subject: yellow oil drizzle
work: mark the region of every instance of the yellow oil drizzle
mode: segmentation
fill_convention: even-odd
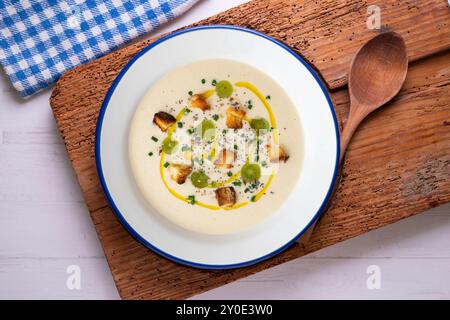
[[[258,201],[264,194],[267,190],[271,183],[274,176],[274,173],[272,173],[269,178],[267,182],[263,188],[263,189],[258,192],[254,197],[254,202]]]
[[[250,203],[247,201],[245,202],[241,202],[243,203],[236,204],[230,207],[225,207],[222,209],[227,210],[232,210],[240,208],[245,206]]]
[[[276,129],[276,120],[270,105],[260,91],[252,84],[248,82],[237,82],[235,86],[246,88],[254,93],[261,101],[268,112],[271,125],[272,128]],[[189,199],[178,193],[168,185],[164,175],[164,154],[162,152],[160,162],[160,176],[167,190],[175,197],[185,202],[189,203]],[[210,205],[202,202],[196,201],[195,204],[213,210],[217,210],[221,209],[228,210],[234,210],[245,206],[249,204],[249,201],[242,202],[229,207],[222,207],[214,205]],[[252,201],[256,202],[264,195],[271,183],[275,174],[272,173],[264,187],[254,197]],[[237,179],[240,175],[240,172],[237,172],[224,182],[208,185],[209,188],[214,188],[221,187],[230,183]],[[204,99],[207,99],[214,94],[215,90],[211,89],[201,94]],[[177,115],[176,117],[177,123],[181,120],[187,108],[183,108]],[[170,138],[176,129],[176,125],[174,125],[168,129],[168,137]],[[252,120],[248,117],[243,119],[249,123]]]
[[[177,114],[176,119],[176,121],[179,122],[182,118],[186,110],[186,108],[184,108]],[[175,130],[176,129],[176,125],[174,124],[169,128],[168,133],[168,137],[170,138]]]
[[[213,183],[208,185],[209,188],[214,188],[221,187],[230,183],[237,179],[240,175],[240,172],[236,172],[238,173],[233,174],[230,178],[220,183]]]
[[[260,99],[267,111],[268,112],[270,121],[272,128],[276,128],[276,121],[271,107],[261,92],[252,84],[248,82],[237,82],[235,85],[238,87],[242,87],[247,89],[251,91]]]
[[[201,94],[200,94],[202,98],[206,100],[207,99],[212,96],[215,92],[215,89],[211,89],[207,91]]]
[[[189,203],[189,199],[176,192],[174,189],[170,188],[170,187],[167,182],[164,175],[164,155],[162,152],[161,156],[160,165],[160,173],[163,183],[167,189],[172,195],[181,200],[185,202]],[[213,210],[219,210],[220,208],[221,207],[207,204],[197,201],[194,203],[200,206]]]

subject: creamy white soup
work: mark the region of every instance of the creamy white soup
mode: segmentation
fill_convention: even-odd
[[[174,69],[152,85],[139,104],[130,126],[129,145],[129,158],[133,175],[142,194],[151,206],[172,222],[191,231],[209,234],[225,234],[241,231],[257,224],[275,212],[287,197],[297,182],[303,157],[303,140],[300,120],[295,107],[283,89],[268,76],[249,65],[229,60],[215,59],[197,62]]]

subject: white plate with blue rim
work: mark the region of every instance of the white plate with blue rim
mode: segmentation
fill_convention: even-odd
[[[123,68],[110,87],[100,111],[96,129],[95,152],[98,174],[103,188],[111,207],[121,223],[136,240],[160,255],[175,262],[197,268],[216,269],[225,269],[249,266],[274,256],[287,248],[309,228],[324,210],[336,180],[339,156],[339,133],[335,114],[328,95],[322,83],[306,62],[287,46],[268,36],[255,31],[233,26],[205,26],[181,30],[164,37],[144,48]],[[243,63],[263,72],[281,87],[292,102],[300,119],[302,128],[302,161],[300,172],[287,196],[271,215],[254,225],[236,232],[220,234],[209,234],[182,227],[161,214],[161,208],[182,212],[176,199],[167,203],[169,192],[162,190],[160,199],[148,201],[138,184],[130,166],[129,147],[130,125],[137,109],[148,90],[164,76],[178,67],[212,59],[222,59]],[[274,101],[272,107],[274,115],[283,111]],[[219,210],[213,214],[227,215],[231,210]],[[192,206],[188,197],[183,205]],[[300,139],[290,138],[290,144]],[[259,207],[255,206],[252,211],[257,212]],[[161,156],[156,151],[154,157]],[[151,118],[147,122],[152,125]]]

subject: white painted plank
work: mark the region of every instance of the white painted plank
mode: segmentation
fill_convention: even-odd
[[[74,171],[70,165],[64,145],[60,144],[0,144],[0,201],[14,201],[81,202],[83,199],[74,175]],[[13,138],[17,141],[19,136]]]
[[[419,259],[415,258],[407,259],[396,258],[392,259],[368,258],[356,259],[334,258],[324,258],[322,259],[299,259],[259,273],[240,281],[226,285],[195,297],[192,299],[431,299],[450,299],[450,259]],[[368,277],[367,268],[372,265],[379,266],[381,273],[381,288],[369,290],[366,284]]]
[[[111,274],[103,271],[108,269],[106,259],[102,258],[90,259],[75,258],[65,259],[23,259],[19,258],[17,259],[0,259],[0,299],[119,299]],[[68,274],[66,269],[73,264],[80,267],[80,290],[69,290],[66,284],[68,277],[74,273]]]
[[[59,134],[56,130],[43,129],[37,128],[32,128],[34,129],[23,130],[7,131],[3,131],[2,138],[2,143],[5,144],[62,144],[63,142]]]
[[[0,260],[10,258],[37,258],[41,257],[50,258],[87,258],[91,257],[103,259],[104,255],[86,207],[84,203],[62,203],[0,202],[0,256]]]
[[[450,203],[437,208],[435,208],[424,213],[414,216],[365,234],[353,239],[339,243],[331,247],[312,253],[309,257],[342,257],[349,258],[374,257],[378,258],[391,257],[405,258],[418,257],[431,258],[429,257],[442,258],[450,258],[450,222]]]

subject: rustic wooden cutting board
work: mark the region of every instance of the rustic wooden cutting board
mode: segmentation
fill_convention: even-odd
[[[450,14],[445,0],[420,1],[377,1],[381,9],[383,25],[400,33],[405,37],[410,58],[419,61],[411,65],[405,85],[397,98],[382,110],[371,115],[356,134],[349,148],[341,181],[334,200],[312,235],[310,242],[304,248],[297,244],[276,257],[248,268],[226,271],[207,271],[181,266],[158,256],[135,241],[120,224],[109,207],[98,180],[94,157],[94,133],[98,112],[106,92],[116,75],[131,57],[149,42],[141,42],[119,50],[102,58],[69,71],[58,81],[51,98],[51,105],[108,261],[120,295],[124,298],[186,298],[338,242],[418,213],[435,206],[450,201],[450,52],[444,50],[450,47]],[[285,42],[307,58],[321,74],[330,88],[338,88],[346,83],[346,70],[353,54],[360,45],[376,33],[366,28],[366,9],[369,4],[364,1],[317,1],[286,0],[282,1],[254,1],[208,19],[198,24],[235,24],[252,28],[269,34]],[[334,90],[331,95],[339,120],[343,119],[348,111],[348,95],[345,89]]]

